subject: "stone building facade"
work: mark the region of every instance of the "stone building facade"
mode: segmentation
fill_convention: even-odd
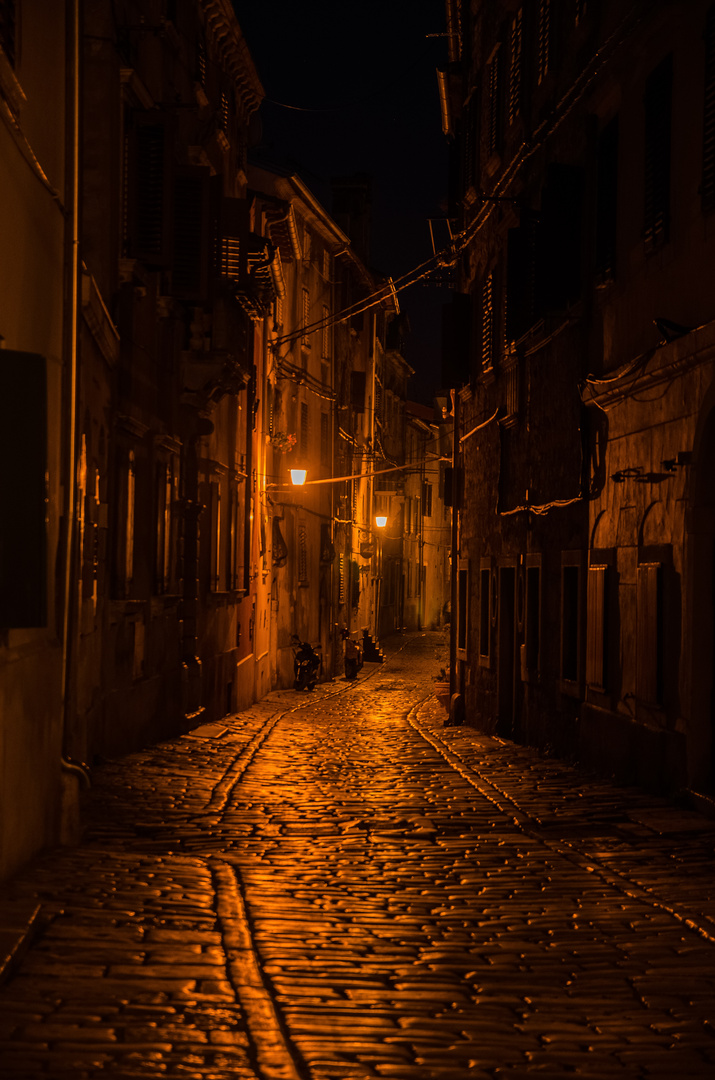
[[[712,295],[715,152],[715,7],[709,3],[514,3],[448,4],[451,62],[442,75],[444,128],[454,139],[453,199],[459,279],[447,326],[448,359],[459,394],[458,438],[464,475],[459,544],[460,605],[456,622],[458,682],[471,723],[579,758],[603,771],[662,790],[686,789],[705,798],[714,786],[712,439],[714,318]]]

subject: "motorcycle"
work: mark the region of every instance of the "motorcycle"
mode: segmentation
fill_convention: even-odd
[[[348,630],[344,627],[342,634],[345,645],[344,667],[346,680],[351,681],[356,679],[359,671],[363,665],[363,652],[360,643],[351,637]]]
[[[314,648],[307,642],[303,642],[295,635],[292,640],[294,659],[294,689],[312,691],[316,685],[321,665],[321,658]]]

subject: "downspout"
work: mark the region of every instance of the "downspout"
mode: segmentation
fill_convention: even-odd
[[[75,610],[76,507],[77,457],[77,405],[79,372],[78,347],[79,292],[80,110],[80,0],[72,0],[69,26],[67,36],[69,67],[67,82],[66,130],[66,179],[71,195],[65,227],[64,282],[66,324],[65,339],[69,364],[68,393],[68,412],[66,434],[65,483],[64,515],[65,519],[65,545],[61,687],[62,733],[61,766],[64,771],[78,777],[88,787],[90,783],[90,773],[86,764],[71,760],[68,752],[69,720],[71,701],[71,667],[73,660],[71,640]]]

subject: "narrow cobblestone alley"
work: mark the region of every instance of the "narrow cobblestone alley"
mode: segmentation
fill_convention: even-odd
[[[384,665],[366,665],[357,685],[339,679],[310,695],[284,691],[225,721],[101,767],[85,810],[87,827],[83,844],[42,858],[10,886],[13,904],[41,903],[41,931],[0,989],[0,1074],[4,1078],[184,1077],[193,1080],[329,1080],[380,1077],[451,1080],[531,1076],[706,1078],[715,1072],[715,822],[664,801],[588,778],[564,764],[467,728],[447,727],[433,688],[446,651],[443,635],[430,633],[397,638]]]

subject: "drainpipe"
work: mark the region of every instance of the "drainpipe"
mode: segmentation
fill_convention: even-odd
[[[76,599],[76,534],[75,525],[77,488],[77,407],[79,372],[78,343],[79,292],[80,106],[80,0],[73,0],[70,8],[66,53],[68,60],[66,124],[66,183],[70,196],[66,211],[64,247],[65,347],[69,365],[67,376],[68,404],[66,434],[64,514],[65,532],[64,586],[62,628],[61,694],[62,724],[61,767],[65,773],[74,775],[89,787],[90,773],[87,765],[72,760],[68,753],[71,699],[71,666],[74,659],[72,644]]]

